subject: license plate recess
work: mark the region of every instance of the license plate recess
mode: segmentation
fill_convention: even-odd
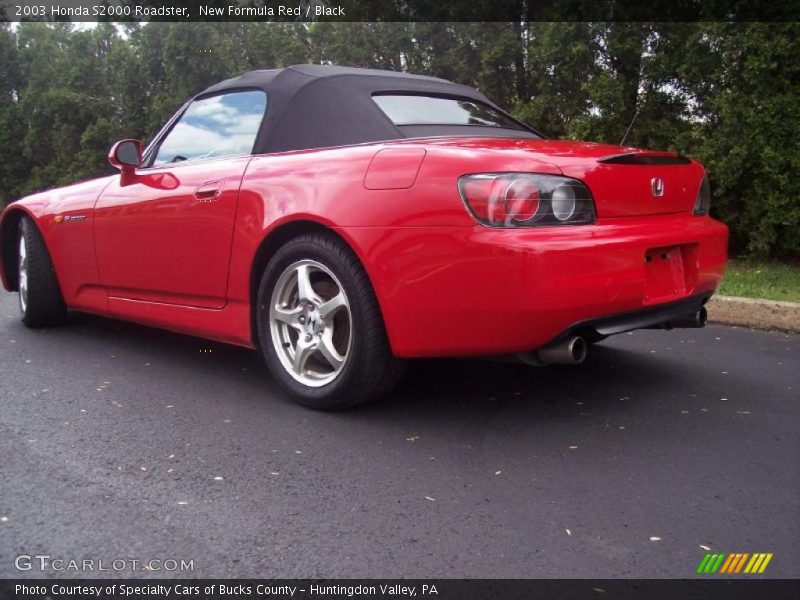
[[[691,293],[695,283],[697,271],[696,258],[696,249],[694,245],[678,245],[674,246],[648,249],[645,254],[645,275],[644,300],[646,304],[656,303],[681,298]]]

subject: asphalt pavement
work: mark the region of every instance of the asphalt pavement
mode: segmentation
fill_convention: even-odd
[[[800,336],[715,326],[699,330],[641,331],[612,338],[592,348],[585,365],[539,368],[478,361],[428,360],[413,362],[402,385],[385,401],[341,414],[316,413],[293,404],[279,392],[255,352],[88,315],[73,315],[67,327],[32,332],[18,321],[15,295],[0,294],[0,577],[81,576],[527,578],[556,577],[691,577],[706,552],[774,552],[764,577],[800,577]],[[18,555],[44,555],[61,560],[138,561],[136,570],[96,573],[14,568]],[[192,561],[193,571],[142,572],[142,564],[170,559]]]

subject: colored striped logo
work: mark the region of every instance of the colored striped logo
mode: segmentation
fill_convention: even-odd
[[[724,574],[762,574],[773,557],[773,553],[706,553],[696,570],[697,574],[713,574],[717,573]]]

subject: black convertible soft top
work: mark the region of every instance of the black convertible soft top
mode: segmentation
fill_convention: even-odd
[[[508,115],[475,89],[438,78],[380,70],[319,65],[297,65],[279,69],[251,71],[216,84],[199,94],[196,99],[232,90],[261,89],[267,94],[267,111],[254,147],[254,153],[258,154],[344,145],[407,138],[410,134],[402,131],[386,116],[372,99],[374,93],[410,93],[470,99]],[[465,129],[476,135],[488,134],[487,129],[493,129],[493,135],[498,135],[497,127],[463,126],[432,126],[426,135],[466,135]],[[520,128],[509,131],[517,137],[540,137],[527,126],[514,120]]]

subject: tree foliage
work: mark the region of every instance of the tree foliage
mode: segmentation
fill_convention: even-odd
[[[150,138],[190,96],[215,82],[250,69],[310,62],[393,69],[428,74],[478,87],[498,103],[551,136],[619,143],[627,132],[626,144],[679,151],[702,160],[708,169],[715,193],[711,211],[731,226],[733,251],[768,256],[797,257],[800,249],[800,204],[794,178],[800,170],[800,104],[800,23],[529,23],[510,14],[507,22],[483,23],[322,22],[240,23],[101,23],[89,30],[62,23],[0,24],[0,204],[30,192],[108,172],[105,157],[109,144],[122,137]]]

